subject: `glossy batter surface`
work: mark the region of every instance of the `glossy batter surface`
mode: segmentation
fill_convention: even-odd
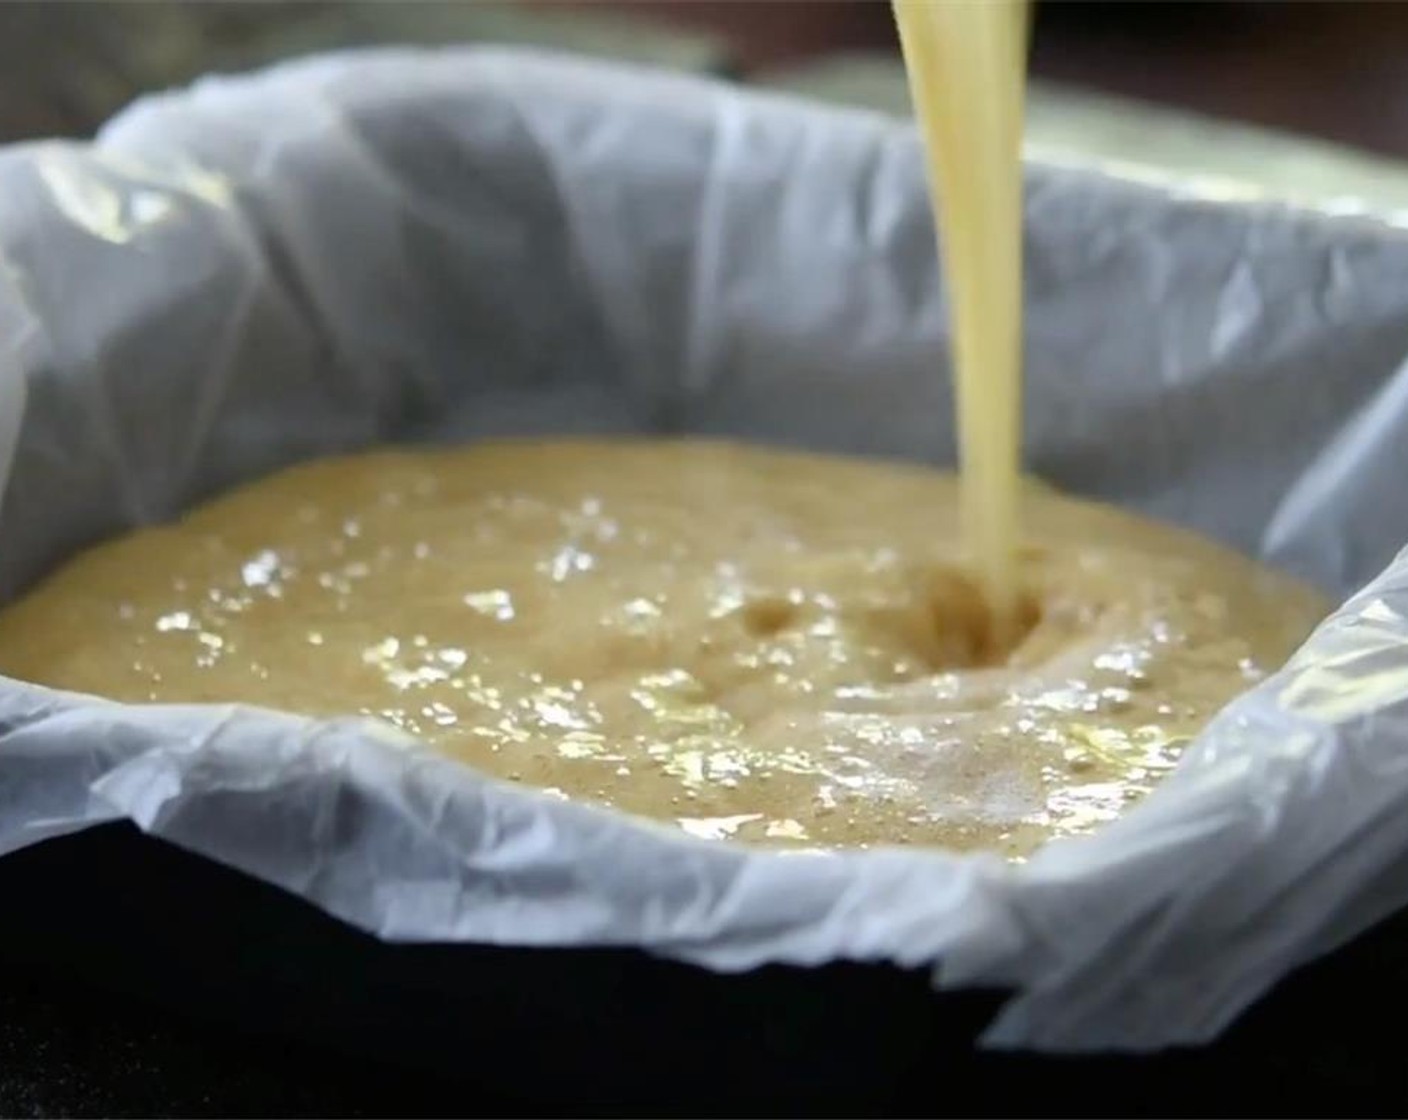
[[[246,702],[318,715],[364,714],[388,721],[491,774],[668,821],[700,836],[822,846],[915,842],[1025,853],[1046,837],[1088,830],[1118,814],[1175,763],[1183,743],[1226,701],[1282,662],[1326,610],[1318,596],[1229,552],[1170,528],[1033,487],[1023,495],[1023,624],[1012,648],[997,648],[983,599],[959,562],[955,479],[917,467],[699,442],[487,443],[467,449],[382,451],[297,466],[202,507],[175,525],[138,532],[85,553],[0,616],[0,673],[133,702]]]

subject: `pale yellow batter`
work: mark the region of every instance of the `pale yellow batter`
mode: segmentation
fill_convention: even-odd
[[[460,450],[383,451],[295,467],[199,509],[178,524],[137,533],[84,554],[0,616],[0,672],[32,681],[132,701],[241,701],[321,715],[363,713],[386,720],[497,776],[673,822],[698,836],[823,845],[926,843],[1024,853],[1048,836],[1085,831],[1117,814],[1174,764],[1183,743],[1226,701],[1283,660],[1326,609],[1316,594],[1203,540],[1126,514],[1031,487],[1022,499],[1021,630],[1011,648],[996,648],[985,602],[959,564],[957,488],[953,477],[914,467],[703,442],[491,443]]]
[[[1023,187],[1021,145],[1030,8],[1026,0],[892,0],[917,125],[924,145],[928,180],[948,294],[954,397],[962,480],[963,536],[1000,627],[1015,612],[1019,590],[1022,364],[1022,239]]]

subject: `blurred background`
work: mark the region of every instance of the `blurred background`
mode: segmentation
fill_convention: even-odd
[[[0,142],[59,135],[85,135],[127,102],[145,92],[185,84],[203,72],[241,70],[312,51],[383,44],[513,43],[704,73],[898,114],[909,111],[888,3],[880,0],[327,0],[185,3],[174,0],[0,0]],[[1036,9],[1028,144],[1037,154],[1116,160],[1153,170],[1210,176],[1236,188],[1324,198],[1327,193],[1408,207],[1408,96],[1408,3],[1313,2],[1099,3],[1045,0]]]

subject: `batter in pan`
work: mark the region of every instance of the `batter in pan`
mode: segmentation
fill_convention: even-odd
[[[300,465],[219,499],[172,525],[138,532],[87,551],[0,616],[0,673],[132,702],[245,702],[323,716],[362,714],[389,722],[492,775],[669,822],[698,836],[813,847],[913,843],[1023,854],[1048,837],[1087,831],[1118,814],[1174,764],[1184,743],[1221,705],[1285,659],[1327,607],[1314,592],[1179,530],[1029,485],[1022,494],[1016,623],[998,627],[961,559],[956,479],[919,467],[700,442],[497,442],[456,450],[387,450]]]

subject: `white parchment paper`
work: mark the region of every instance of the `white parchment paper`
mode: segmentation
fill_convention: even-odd
[[[1408,902],[1408,558],[1393,559],[1408,529],[1408,234],[1391,223],[1144,186],[1096,171],[1033,167],[1028,203],[1028,466],[1060,485],[1199,528],[1344,595],[1360,587],[1285,670],[1226,709],[1152,798],[1096,837],[1051,845],[1025,865],[913,849],[799,857],[713,844],[499,783],[362,723],[324,723],[248,708],[122,706],[0,679],[0,853],[118,817],[290,890],[386,939],[641,947],[717,969],[850,958],[934,965],[937,985],[1011,984],[1018,992],[988,1033],[988,1043],[1058,1050],[1148,1049],[1207,1040],[1284,974]],[[468,440],[485,433],[654,431],[707,433],[952,463],[954,439],[941,288],[915,134],[896,122],[696,81],[516,52],[464,50],[331,56],[144,101],[89,143],[50,143],[0,150],[0,477],[11,466],[0,514],[0,599],[15,595],[77,548],[296,459],[391,440]]]

